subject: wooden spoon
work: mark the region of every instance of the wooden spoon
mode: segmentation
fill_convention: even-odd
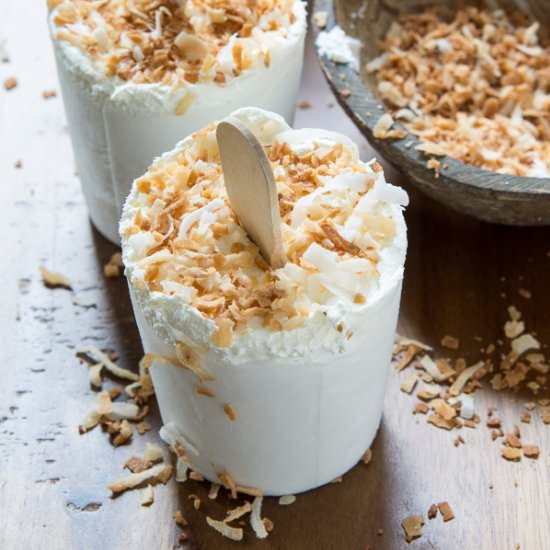
[[[251,240],[257,245],[264,258],[274,269],[284,266],[286,258],[283,252],[282,242],[281,221],[275,181],[271,167],[262,146],[250,129],[237,119],[229,117],[218,124],[216,134],[223,170],[226,189],[232,207]]]

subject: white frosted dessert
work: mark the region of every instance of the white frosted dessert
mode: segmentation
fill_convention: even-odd
[[[97,2],[82,0],[48,0],[51,10],[49,21],[61,87],[77,166],[92,221],[102,234],[114,242],[118,242],[118,225],[121,209],[133,179],[144,173],[151,160],[194,131],[240,107],[255,106],[274,111],[292,121],[302,68],[306,20],[305,7],[301,0],[259,0],[249,3],[238,0],[109,0]]]
[[[236,219],[226,194],[215,133],[215,123],[192,135],[153,163],[146,174],[135,181],[124,208],[120,228],[125,266],[136,316],[145,352],[152,354],[151,372],[164,425],[163,436],[175,447],[184,462],[210,480],[253,493],[280,495],[301,492],[328,482],[351,468],[371,445],[379,425],[398,312],[407,240],[402,210],[409,199],[403,190],[386,182],[382,168],[375,162],[360,162],[356,145],[343,135],[318,129],[292,130],[279,115],[254,108],[240,109],[232,115],[247,125],[261,142],[272,165],[278,191],[286,265],[272,271]]]

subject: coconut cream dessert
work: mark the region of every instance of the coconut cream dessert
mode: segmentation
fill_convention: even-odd
[[[134,182],[123,211],[120,230],[126,275],[145,352],[150,354],[150,368],[164,425],[162,435],[178,453],[179,462],[232,490],[258,494],[280,495],[302,492],[328,482],[350,469],[371,445],[379,425],[397,318],[407,241],[402,211],[408,200],[406,192],[386,182],[380,164],[360,161],[356,145],[343,135],[318,129],[291,129],[280,115],[247,107],[231,114],[250,129],[264,147],[275,177],[281,218],[285,266],[272,270],[237,220],[228,200],[216,138],[216,124],[212,124],[184,139],[172,150],[154,161],[146,173]]]
[[[133,179],[142,174],[152,159],[192,132],[240,107],[255,106],[274,111],[292,121],[302,67],[306,20],[304,4],[299,0],[259,0],[248,2],[237,0],[49,0],[50,12],[49,21],[61,87],[77,166],[92,221],[101,233],[114,242],[118,242],[118,225],[121,209]]]

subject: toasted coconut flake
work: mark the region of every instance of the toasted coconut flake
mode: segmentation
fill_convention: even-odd
[[[141,502],[141,506],[149,506],[153,504],[154,500],[154,489],[152,485],[147,485],[147,486],[143,492]]]
[[[422,533],[422,528],[424,524],[423,516],[419,515],[414,515],[406,518],[402,520],[401,525],[404,531],[406,540],[409,544],[413,540],[421,537]]]
[[[112,255],[108,263],[104,265],[104,273],[105,277],[110,278],[115,278],[120,276],[122,272],[123,267],[122,256],[120,252],[117,252]]]
[[[482,360],[474,365],[465,369],[460,374],[452,385],[449,390],[449,394],[453,396],[458,396],[463,390],[466,384],[480,369],[484,367],[485,364]]]
[[[440,398],[434,406],[434,409],[437,415],[438,415],[446,421],[451,422],[457,415],[457,410],[445,401]]]
[[[394,121],[392,116],[387,112],[380,117],[376,123],[373,128],[373,134],[376,139],[385,139],[389,130],[393,125]]]
[[[102,386],[101,371],[103,367],[103,363],[97,363],[99,364],[92,365],[88,367],[88,375],[91,385],[97,388],[101,388]]]
[[[400,390],[406,393],[411,394],[414,389],[418,381],[418,373],[414,372],[410,372],[400,384]]]
[[[263,497],[259,496],[254,499],[252,504],[252,508],[250,518],[250,524],[257,538],[263,539],[267,537],[268,533],[265,527],[265,525],[261,517],[261,508],[263,500]]]
[[[186,460],[178,456],[176,464],[176,478],[175,478],[177,482],[185,482],[187,479],[187,475],[189,470],[189,466]]]
[[[193,470],[192,470],[189,475],[189,478],[192,480],[201,482],[204,481],[204,476],[198,472]]]
[[[97,363],[101,363],[110,373],[119,378],[135,381],[139,381],[139,376],[133,372],[118,366],[104,353],[95,346],[84,346],[77,351],[77,354],[83,354],[89,356]]]
[[[69,278],[58,272],[50,271],[45,266],[40,266],[40,271],[43,283],[46,287],[51,288],[60,288],[71,289],[71,282]]]
[[[436,363],[427,355],[425,355],[420,359],[419,364],[435,381],[440,382],[446,380],[449,376],[448,374],[444,374],[440,369]]]
[[[111,411],[105,415],[109,420],[124,420],[122,419],[136,420],[139,416],[139,407],[133,403],[129,402],[114,402],[111,406]]]
[[[153,463],[159,461],[163,459],[163,455],[162,448],[158,445],[147,441],[145,452],[144,450],[144,459]]]
[[[205,396],[211,398],[215,398],[215,393],[209,388],[203,385],[200,385],[195,388],[195,393],[199,395]]]
[[[541,345],[539,341],[534,338],[531,334],[524,334],[512,340],[511,345],[513,351],[519,356],[527,351],[532,350],[536,350],[540,349]]]
[[[140,379],[136,373],[118,366],[104,353],[94,346],[85,346],[80,348],[77,353],[81,353],[90,357],[95,361],[102,364],[111,374],[119,378],[136,382]]]
[[[409,345],[401,356],[395,364],[396,371],[400,371],[407,367],[420,351],[420,348],[414,345]]]
[[[326,27],[328,18],[328,12],[319,10],[313,13],[313,20],[315,24],[319,29],[323,29]]]
[[[430,400],[440,397],[442,387],[438,384],[432,384],[424,383],[421,390],[416,393],[417,397],[425,401],[432,401]]]
[[[237,413],[235,408],[231,404],[227,403],[228,404],[225,404],[223,408],[225,413],[229,419],[229,420],[233,422],[237,420]]]
[[[106,391],[101,391],[103,392],[98,393],[96,399],[97,402],[96,407],[96,412],[101,416],[107,415],[112,412],[113,404],[111,398],[110,393]]]
[[[413,346],[421,350],[428,352],[433,351],[432,347],[418,340],[402,336],[398,334],[396,336],[396,343],[399,349],[403,349],[408,347]]]
[[[280,497],[278,501],[279,505],[284,506],[290,505],[296,502],[296,496],[294,495],[285,495]]]
[[[522,447],[524,456],[527,458],[537,459],[539,457],[540,451],[539,447],[535,445],[525,445]]]
[[[505,446],[501,447],[501,456],[505,459],[509,461],[520,461],[521,459],[521,449],[516,448],[514,447]]]
[[[368,465],[372,460],[373,453],[371,448],[369,448],[363,455],[361,459],[362,462],[366,465]]]
[[[460,346],[460,342],[458,338],[448,335],[446,335],[442,338],[441,343],[442,347],[453,350],[458,350]]]
[[[243,516],[251,511],[252,509],[251,503],[245,500],[244,504],[231,510],[228,510],[226,517],[224,520],[227,524]]]
[[[202,365],[199,355],[188,345],[178,341],[176,344],[176,354],[181,366],[191,371],[197,375],[202,382],[215,380],[214,376]]]
[[[428,510],[427,515],[428,519],[434,519],[437,515],[438,511],[438,507],[436,504],[432,504]]]
[[[206,521],[208,525],[217,531],[225,537],[232,540],[237,541],[241,541],[243,538],[243,529],[229,526],[225,522],[221,521],[215,520],[209,516],[206,516]]]
[[[124,465],[124,467],[131,471],[129,472],[136,473],[140,473],[148,469],[152,466],[152,462],[146,460],[143,458],[134,456],[128,459]]]
[[[216,500],[218,496],[219,491],[221,487],[221,485],[217,483],[211,483],[211,485],[208,494],[208,498],[211,500]]]
[[[17,87],[18,83],[17,79],[14,77],[8,77],[8,78],[4,80],[3,84],[4,88],[8,91],[12,90]]]
[[[131,440],[133,433],[132,427],[126,419],[125,419],[120,423],[120,427],[117,434],[112,438],[112,443],[115,447],[123,445],[127,443]]]
[[[136,424],[136,428],[139,434],[142,435],[147,432],[151,430],[152,428],[149,422],[145,421],[141,421]]]
[[[451,520],[455,517],[452,509],[448,502],[444,501],[446,502],[442,502],[437,505],[440,513],[441,513],[444,522],[452,521]]]
[[[218,478],[223,486],[230,491],[231,498],[237,498],[237,487],[231,475],[226,471],[225,471],[220,474],[218,474]]]
[[[112,496],[115,496],[125,491],[136,487],[147,481],[162,481],[164,484],[169,478],[172,471],[172,465],[158,464],[148,469],[138,473],[132,473],[127,476],[116,481],[108,485],[108,489],[112,491]]]
[[[523,321],[509,320],[511,321],[506,322],[504,327],[504,331],[507,338],[512,339],[516,338],[523,333],[525,329],[525,325]]]
[[[447,420],[443,418],[438,414],[434,414],[427,417],[427,421],[437,427],[447,430],[451,430],[455,427],[456,423],[454,420]]]
[[[83,434],[89,431],[99,424],[101,419],[101,415],[96,412],[98,411],[94,410],[89,412],[84,421],[79,426],[79,434]]]
[[[416,403],[414,408],[413,410],[413,414],[426,414],[429,410],[429,408],[427,404],[423,402],[420,402]]]
[[[215,322],[217,326],[217,330],[212,336],[212,340],[215,345],[219,347],[230,347],[232,343],[233,339],[233,323],[230,319],[217,319]]]
[[[181,511],[182,510],[177,510],[174,517],[175,523],[181,528],[185,528],[188,524],[187,520],[184,517]]]

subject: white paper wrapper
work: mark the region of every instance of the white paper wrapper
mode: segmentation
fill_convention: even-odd
[[[200,383],[195,374],[181,367],[157,363],[152,366],[151,370],[163,423],[182,436],[180,440],[194,467],[210,481],[218,482],[217,474],[228,471],[238,485],[255,487],[267,495],[295,494],[323,485],[352,468],[372,443],[381,419],[385,386],[389,370],[401,291],[401,281],[391,287],[369,308],[361,322],[362,332],[352,338],[349,348],[343,353],[322,353],[308,360],[300,359],[253,360],[239,364],[224,363],[211,351],[201,356],[202,362],[214,377],[214,381],[202,384],[214,392],[215,397],[199,396],[195,390]],[[131,291],[133,305],[145,352],[175,356],[175,350],[166,344],[155,334],[142,314],[138,303]],[[237,419],[231,422],[222,409],[229,402],[237,412]]]
[[[57,68],[77,167],[90,216],[97,229],[112,242],[119,244],[118,226],[121,210],[133,180],[144,173],[155,157],[167,150],[183,138],[214,120],[219,120],[241,107],[254,106],[279,113],[291,124],[293,117],[302,69],[305,31],[305,14],[300,29],[293,37],[272,51],[269,68],[260,62],[237,78],[233,78],[224,87],[213,84],[200,84],[189,87],[195,97],[185,114],[177,116],[167,109],[167,103],[175,102],[174,97],[166,98],[155,85],[130,85],[119,87],[113,94],[106,79],[105,86],[97,83],[97,76],[92,76],[89,69],[79,68],[79,55],[54,39]],[[304,13],[302,6],[298,13]]]

